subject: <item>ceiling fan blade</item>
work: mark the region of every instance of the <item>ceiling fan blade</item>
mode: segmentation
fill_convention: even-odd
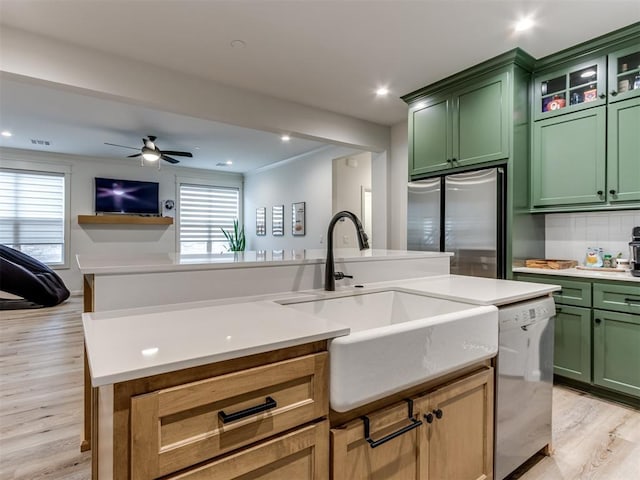
[[[167,156],[163,154],[162,153],[161,158],[164,160],[170,163],[175,164],[179,163],[179,160],[177,160],[173,158]]]
[[[109,143],[106,142],[103,144],[107,145],[114,146],[131,149],[138,150],[140,149],[137,147],[132,147],[121,145]]]
[[[176,156],[193,157],[193,156],[190,152],[172,151],[167,151],[163,150],[162,153],[163,154],[173,155]]]
[[[127,158],[131,158],[138,157],[142,155],[141,153],[136,153],[138,154],[135,154],[127,156]]]

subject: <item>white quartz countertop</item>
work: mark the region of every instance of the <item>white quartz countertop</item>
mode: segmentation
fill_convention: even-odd
[[[77,254],[76,258],[80,271],[84,274],[108,274],[133,273],[240,268],[282,265],[296,265],[318,263],[323,263],[326,258],[326,249],[313,249],[311,250],[275,250],[253,251],[219,254],[186,254],[176,253],[123,254],[113,255]],[[334,258],[336,263],[348,261],[377,261],[420,258],[436,258],[453,256],[450,252],[430,252],[376,249],[359,250],[354,248],[334,250]]]
[[[330,321],[283,306],[275,301],[308,300],[392,289],[403,290],[481,305],[503,305],[545,295],[561,288],[553,285],[448,275],[366,284],[363,288],[341,287],[335,292],[316,290],[301,292],[287,292],[253,297],[206,301],[83,314],[85,341],[93,386],[101,386],[181,369],[341,336],[349,333],[349,328],[336,321]]]
[[[629,271],[610,272],[612,271],[599,271],[595,269],[589,269],[589,270],[573,268],[555,270],[553,269],[547,269],[520,267],[512,268],[513,272],[522,273],[526,273],[540,275],[560,276],[575,277],[604,280],[609,280],[629,282],[640,282],[640,277],[633,277]]]

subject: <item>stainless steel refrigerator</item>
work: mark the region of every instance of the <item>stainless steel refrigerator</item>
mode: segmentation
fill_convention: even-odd
[[[408,250],[443,251],[455,253],[451,261],[451,273],[455,274],[494,278],[506,278],[505,225],[506,182],[505,167],[497,167],[439,176],[412,182],[408,184],[408,225],[407,246]]]

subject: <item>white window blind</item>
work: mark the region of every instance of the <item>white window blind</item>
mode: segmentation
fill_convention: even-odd
[[[239,189],[202,185],[180,184],[179,222],[180,252],[185,253],[222,253],[226,251],[227,241],[220,228],[224,228],[227,232],[232,230],[234,220],[239,218]]]
[[[65,174],[41,172],[9,170],[0,170],[0,243],[21,251],[45,263],[54,264],[64,264],[65,220]]]

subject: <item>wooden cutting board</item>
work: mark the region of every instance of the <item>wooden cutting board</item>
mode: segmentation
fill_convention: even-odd
[[[526,259],[525,262],[525,266],[530,268],[553,269],[555,270],[572,268],[577,266],[578,262],[574,260],[548,259]]]

